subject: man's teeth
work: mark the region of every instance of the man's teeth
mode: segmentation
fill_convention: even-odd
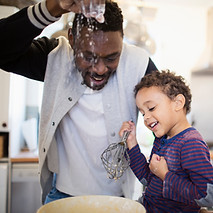
[[[156,122],[155,122],[151,124],[150,127],[152,128],[158,123]]]
[[[93,79],[95,79],[96,81],[100,81],[104,78],[93,77]]]

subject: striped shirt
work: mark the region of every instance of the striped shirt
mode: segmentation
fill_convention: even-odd
[[[143,204],[148,212],[198,212],[202,203],[208,202],[205,200],[207,196],[210,203],[209,206],[213,205],[213,167],[210,161],[210,154],[207,146],[198,131],[194,128],[190,127],[170,139],[166,139],[166,136],[159,138],[155,138],[153,148],[151,153],[150,160],[153,153],[163,156],[166,159],[169,171],[166,175],[165,180],[163,181],[152,173],[149,168],[149,164],[143,154],[141,153],[138,145],[128,151],[131,161],[131,168],[138,179],[146,186],[142,201]],[[205,202],[195,202],[198,201],[204,200]]]

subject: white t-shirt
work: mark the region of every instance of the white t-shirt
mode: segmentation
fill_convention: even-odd
[[[60,124],[56,134],[59,153],[59,174],[57,174],[56,188],[60,191],[74,196],[91,194],[92,195],[110,195],[119,196],[123,195],[121,188],[121,180],[113,180],[109,179],[106,170],[105,170],[100,157],[103,151],[106,149],[109,144],[107,137],[102,99],[102,91],[95,91],[89,88],[87,88],[84,94],[73,108],[65,115]]]

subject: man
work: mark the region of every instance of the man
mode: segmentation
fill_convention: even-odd
[[[39,145],[39,157],[40,179],[43,193],[42,201],[46,203],[61,198],[86,194],[107,195],[131,197],[133,191],[134,177],[129,169],[117,182],[109,179],[101,161],[100,156],[107,146],[120,140],[118,133],[123,121],[132,119],[136,124],[138,112],[134,97],[134,88],[143,76],[156,68],[146,52],[140,48],[123,43],[123,15],[117,4],[110,1],[106,1],[104,18],[106,22],[100,23],[93,18],[87,19],[81,14],[76,14],[73,23],[73,28],[68,31],[69,42],[63,37],[56,39],[41,38],[36,40],[33,39],[39,35],[46,26],[59,19],[60,15],[67,11],[61,8],[57,0],[47,0],[25,9],[12,16],[0,21],[0,39],[1,43],[0,60],[0,67],[6,71],[16,73],[35,80],[44,81],[43,99],[40,122]],[[55,178],[52,187],[53,173]]]

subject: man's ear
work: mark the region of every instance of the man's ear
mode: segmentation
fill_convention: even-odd
[[[70,44],[73,50],[74,42],[74,38],[72,33],[72,29],[70,27],[68,30],[68,39]]]
[[[175,107],[176,111],[178,111],[184,108],[185,104],[185,99],[184,95],[180,94],[179,94],[175,97],[174,102],[175,100]]]

